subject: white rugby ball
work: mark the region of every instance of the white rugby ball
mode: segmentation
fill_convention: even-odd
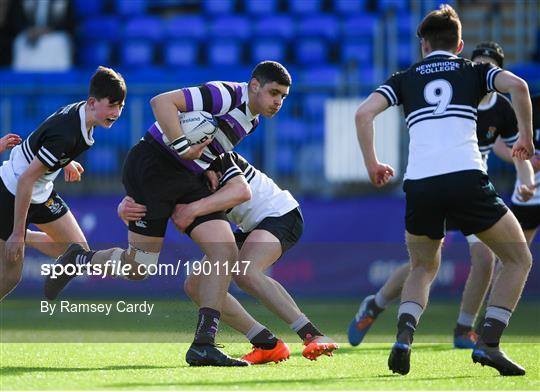
[[[213,139],[218,129],[218,123],[211,113],[203,111],[194,111],[188,112],[179,113],[180,124],[183,130],[184,134],[192,144],[200,144],[209,139]]]

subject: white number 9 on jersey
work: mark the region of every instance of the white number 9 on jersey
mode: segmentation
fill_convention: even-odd
[[[424,91],[424,98],[427,103],[433,105],[437,105],[432,114],[441,114],[445,112],[452,99],[453,94],[453,90],[451,84],[446,80],[442,79],[438,79],[430,82],[425,86]]]

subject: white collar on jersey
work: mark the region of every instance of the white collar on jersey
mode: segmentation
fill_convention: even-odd
[[[258,118],[259,115],[253,115],[250,110],[248,105],[249,103],[249,97],[248,88],[249,84],[247,83],[243,83],[242,86],[242,94],[245,95],[246,99],[246,114],[248,118],[249,121],[251,121],[257,118]]]
[[[94,128],[93,126],[89,132],[87,132],[86,125],[86,112],[85,114],[86,103],[79,108],[79,111],[81,131],[81,132],[85,141],[87,145],[92,146],[94,143],[93,134]]]
[[[491,97],[489,101],[486,103],[478,105],[478,110],[485,111],[493,107],[495,104],[497,100],[497,93],[493,92]]]
[[[424,57],[426,58],[434,56],[442,55],[451,57],[456,58],[458,57],[453,53],[447,51],[441,50],[436,50],[431,52],[427,55]]]

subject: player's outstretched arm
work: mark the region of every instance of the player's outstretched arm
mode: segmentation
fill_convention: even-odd
[[[6,150],[14,147],[18,144],[21,143],[22,139],[18,135],[10,133],[0,138],[0,154],[4,152]]]
[[[532,119],[532,106],[527,83],[522,79],[508,71],[502,71],[495,76],[494,83],[497,90],[504,93],[509,93],[512,99],[512,103],[518,122],[519,138],[512,148],[512,156],[524,160],[530,159],[534,154]]]
[[[215,212],[224,211],[234,207],[251,199],[251,191],[247,182],[243,175],[239,175],[227,181],[223,187],[213,194],[201,199],[188,204],[178,204],[171,218],[180,231],[185,231],[187,228],[197,217],[206,215]]]
[[[361,148],[365,164],[369,174],[371,182],[377,187],[381,187],[387,184],[392,176],[395,174],[393,168],[388,165],[380,163],[377,158],[374,143],[374,119],[377,115],[385,110],[388,106],[386,99],[381,95],[377,93],[372,93],[358,108],[355,115],[355,120],[358,140]]]
[[[22,261],[24,254],[24,237],[26,229],[26,221],[32,195],[32,191],[34,184],[48,169],[36,156],[31,163],[18,179],[15,201],[14,212],[14,224],[12,233],[8,239],[5,246],[5,255],[8,262],[13,262]]]

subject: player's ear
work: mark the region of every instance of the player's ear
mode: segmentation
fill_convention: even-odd
[[[249,86],[250,84],[250,89],[251,89],[253,93],[257,93],[260,87],[260,83],[259,82],[256,78],[252,78],[250,81]]]
[[[462,40],[461,39],[457,47],[456,51],[456,55],[462,52],[462,51],[464,47],[464,41]]]
[[[91,96],[90,97],[89,96],[87,100],[87,104],[92,110],[94,107],[96,102],[96,98]]]

